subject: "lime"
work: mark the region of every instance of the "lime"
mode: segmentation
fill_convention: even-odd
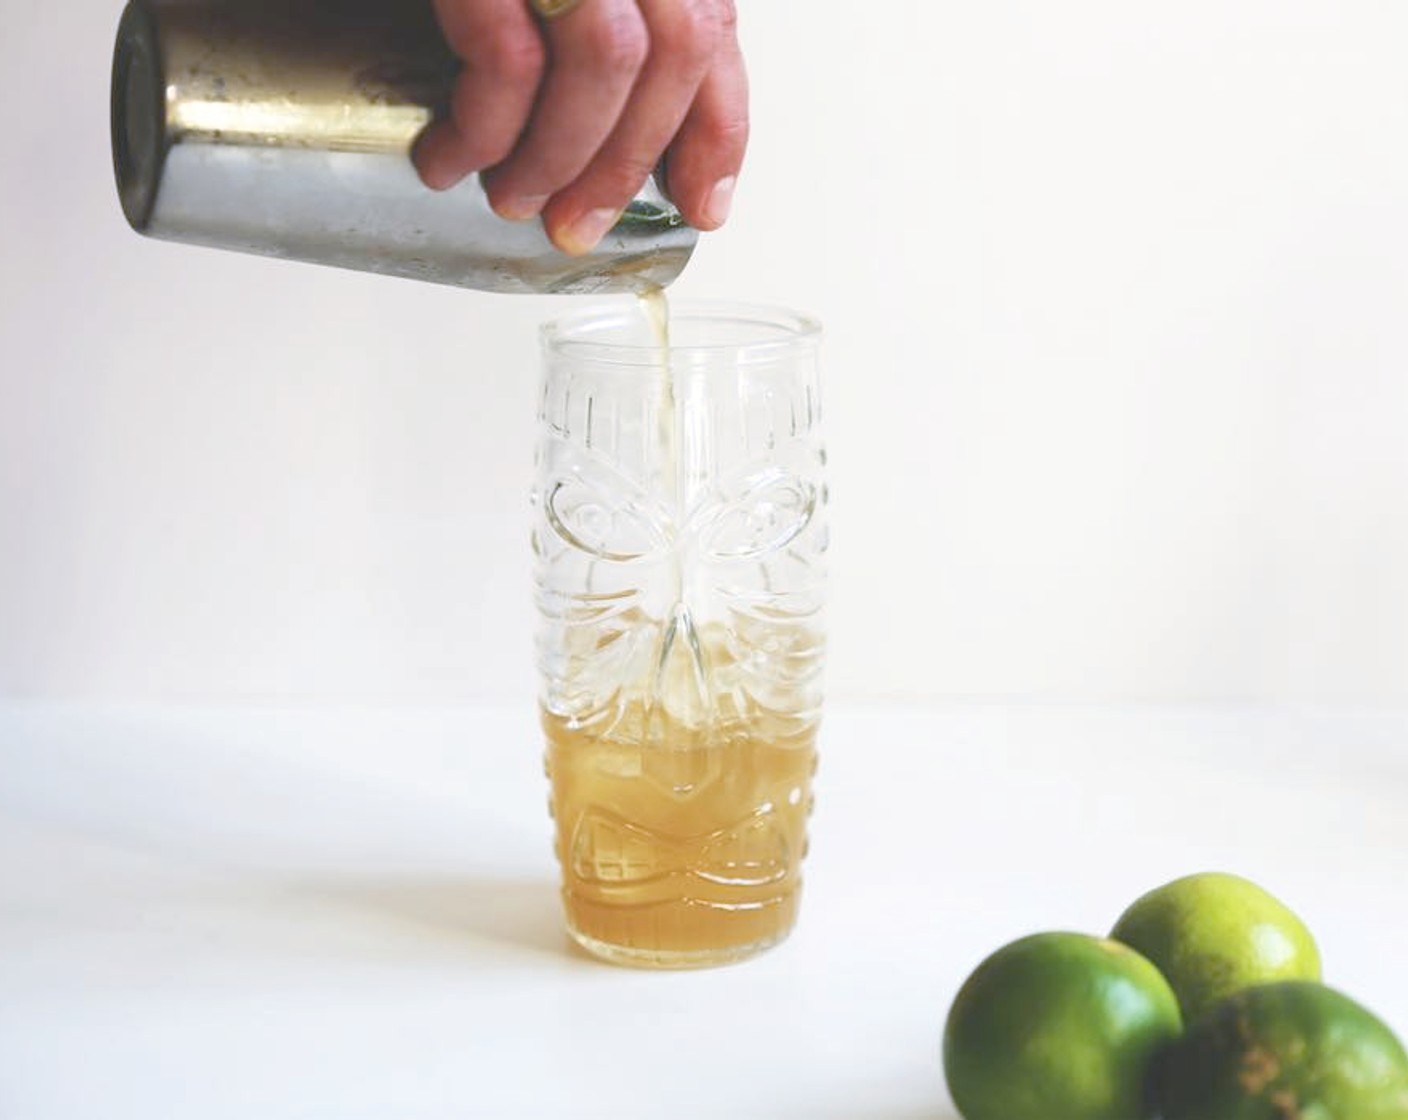
[[[1153,1088],[1165,1120],[1404,1120],[1408,1115],[1408,1058],[1401,1043],[1381,1021],[1347,996],[1313,981],[1288,981],[1252,988],[1232,995],[1212,1009],[1157,1064]]]
[[[1110,936],[1138,950],[1162,971],[1177,994],[1185,1021],[1190,1023],[1218,1000],[1252,985],[1292,979],[1318,980],[1321,974],[1319,953],[1312,935],[1296,914],[1256,884],[1238,876],[1221,873],[1202,873],[1175,880],[1142,896],[1129,907],[1117,922]]]
[[[1156,968],[1136,952],[1116,942],[1078,933],[1040,933],[1014,942],[989,956],[964,983],[949,1013],[943,1040],[944,1068],[951,1096],[965,1120],[1142,1120],[1151,1114],[1145,1082],[1153,1055],[1181,1033],[1181,1021],[1175,996]]]

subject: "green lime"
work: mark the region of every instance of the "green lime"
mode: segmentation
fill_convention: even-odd
[[[1152,1113],[1146,1098],[1146,1078],[1153,1056],[1182,1031],[1176,998],[1159,971],[1139,954],[1114,941],[1076,933],[1039,933],[1012,943],[989,956],[964,983],[949,1012],[943,1043],[944,1068],[951,1096],[965,1120],[1143,1120]]]
[[[1157,1063],[1152,1085],[1164,1120],[1404,1120],[1408,1115],[1408,1058],[1401,1043],[1381,1021],[1347,996],[1313,981],[1287,981],[1243,990],[1227,998],[1191,1027],[1190,1032]]]
[[[1321,972],[1319,953],[1312,935],[1297,915],[1269,893],[1244,878],[1224,873],[1202,873],[1175,880],[1142,896],[1129,907],[1114,926],[1110,936],[1138,950],[1162,971],[1177,994],[1185,1021],[1190,1023],[1222,998],[1254,985],[1283,980],[1319,980]]]

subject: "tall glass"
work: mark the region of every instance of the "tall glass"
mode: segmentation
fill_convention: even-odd
[[[535,549],[542,721],[567,924],[572,936],[591,952],[615,962],[658,967],[693,967],[742,959],[785,939],[797,916],[822,696],[826,531],[825,454],[820,434],[819,326],[789,311],[708,303],[680,303],[671,308],[666,339],[639,304],[584,311],[546,326],[535,498]]]

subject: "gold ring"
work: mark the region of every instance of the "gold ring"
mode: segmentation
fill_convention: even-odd
[[[530,5],[541,19],[548,20],[560,17],[567,14],[580,4],[583,0],[529,0]]]

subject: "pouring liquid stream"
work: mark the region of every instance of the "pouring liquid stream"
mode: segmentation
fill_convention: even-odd
[[[680,519],[684,496],[680,490],[679,458],[682,450],[678,438],[678,407],[671,361],[670,342],[669,308],[664,288],[651,284],[640,291],[637,298],[650,330],[656,349],[655,363],[660,393],[660,408],[655,450],[657,475],[660,494],[669,504],[675,523]]]
[[[655,375],[658,381],[659,411],[654,450],[656,483],[659,495],[669,509],[670,555],[669,579],[672,599],[662,632],[661,645],[649,696],[653,724],[663,729],[663,722],[671,713],[691,721],[707,722],[712,710],[704,650],[686,599],[685,562],[678,528],[684,523],[688,500],[680,401],[672,364],[668,300],[662,287],[651,285],[638,291],[639,306],[647,321],[656,348]]]

